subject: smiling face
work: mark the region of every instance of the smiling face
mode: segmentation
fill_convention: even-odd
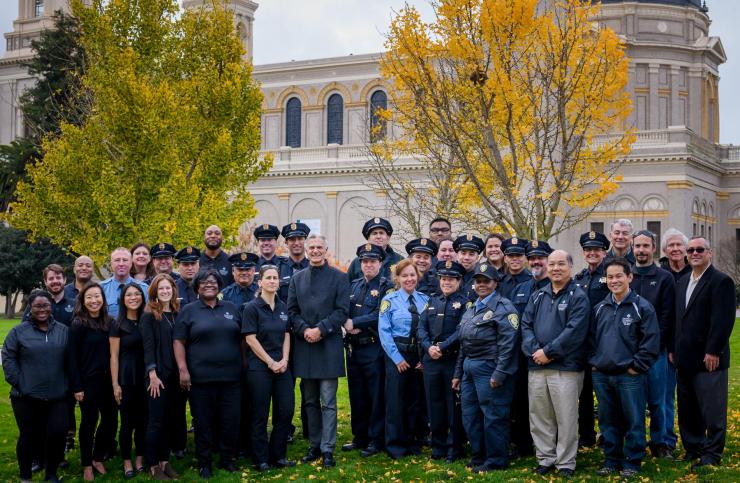
[[[205,278],[201,280],[198,286],[198,291],[199,297],[206,301],[210,301],[214,300],[217,296],[219,291],[218,280],[212,275],[210,275]]]
[[[93,262],[89,257],[85,256],[79,256],[75,261],[74,268],[74,272],[76,280],[83,284],[88,282],[92,278],[93,272]]]
[[[534,255],[527,258],[528,264],[534,278],[540,280],[547,276],[547,266],[548,258],[543,256]]]
[[[554,250],[546,260],[547,264],[546,272],[553,283],[558,284],[564,283],[571,277],[572,267],[568,259],[567,253],[561,250]]]
[[[98,317],[103,306],[104,302],[104,298],[101,289],[98,287],[92,287],[85,292],[83,300],[83,304],[90,316],[94,317]]]
[[[215,225],[210,225],[206,230],[204,234],[204,243],[207,249],[212,250],[216,250],[220,248],[223,241],[222,233],[221,228]]]
[[[615,297],[622,298],[627,292],[633,277],[632,274],[626,274],[624,267],[617,265],[611,265],[607,267],[606,272],[607,285],[610,291]]]
[[[276,268],[270,268],[265,270],[262,274],[258,283],[259,286],[265,294],[275,294],[279,287],[279,275]]]
[[[682,236],[672,236],[666,240],[666,248],[664,249],[664,253],[670,261],[679,263],[683,261],[687,256],[687,251],[686,253],[687,246],[684,241]]]
[[[368,235],[368,242],[381,247],[384,249],[388,246],[390,237],[384,228],[373,228]]]
[[[439,282],[440,288],[444,296],[448,296],[452,294],[458,290],[461,283],[461,279],[456,277],[446,276],[439,276]]]
[[[274,255],[277,248],[277,239],[273,238],[261,238],[258,240],[258,244],[260,255],[266,259],[271,259]]]
[[[504,255],[501,249],[502,242],[499,238],[495,237],[491,237],[486,243],[485,251],[485,255],[489,262],[495,266],[500,266],[504,259]]]
[[[398,276],[399,287],[409,293],[413,292],[417,286],[418,280],[417,272],[414,266],[409,265],[402,269]]]
[[[133,251],[132,256],[133,260],[133,264],[137,269],[137,271],[144,271],[151,259],[150,255],[150,251],[144,246],[139,246]]]
[[[292,257],[297,258],[301,258],[305,256],[305,237],[289,237],[285,242],[289,253]]]
[[[523,254],[513,254],[505,256],[505,260],[510,273],[513,274],[517,274],[523,271],[526,258]]]
[[[437,255],[437,259],[440,261],[457,261],[457,255],[453,247],[453,241],[448,239],[444,239],[439,244],[439,249]]]
[[[44,296],[38,296],[31,302],[30,306],[30,310],[31,318],[38,322],[44,323],[49,321],[51,319],[52,309],[52,305],[50,300]]]
[[[121,280],[125,280],[129,275],[132,264],[132,258],[130,252],[124,249],[117,249],[111,255],[111,269],[116,279]]]
[[[63,292],[66,282],[66,278],[63,273],[53,271],[49,269],[44,280],[44,284],[48,292],[53,296],[58,295]]]
[[[431,267],[432,258],[431,254],[423,252],[416,251],[411,254],[410,258],[414,264],[417,268],[422,274],[427,272]]]
[[[233,276],[236,283],[243,287],[248,287],[253,283],[255,274],[255,267],[245,268],[239,268],[233,267],[232,272]]]
[[[173,258],[170,256],[164,256],[160,257],[153,258],[153,264],[157,274],[168,274],[172,273],[173,269]]]
[[[703,271],[711,263],[712,255],[712,250],[708,248],[708,245],[705,239],[701,238],[689,240],[689,245],[687,251],[688,260],[694,271]]]
[[[124,304],[126,309],[134,311],[138,310],[144,302],[144,300],[141,294],[141,291],[135,287],[129,286],[126,290],[124,297]]]
[[[609,233],[609,238],[614,248],[614,250],[620,253],[624,253],[628,251],[631,245],[632,230],[629,226],[615,223]]]
[[[604,249],[596,247],[587,247],[583,249],[584,260],[587,264],[592,267],[598,266],[604,259],[606,255],[606,251]]]
[[[164,279],[159,282],[157,289],[157,299],[160,303],[167,304],[171,302],[173,295],[173,287],[169,280]]]
[[[488,278],[484,276],[478,276],[474,277],[474,289],[479,298],[483,299],[490,295],[495,289],[497,285],[497,282]]]
[[[310,265],[316,266],[320,266],[324,264],[326,256],[327,249],[326,242],[321,238],[311,238],[307,243],[307,253]]]
[[[464,267],[466,271],[470,271],[474,269],[475,263],[477,262],[479,255],[477,251],[465,249],[461,249],[458,253],[458,262]]]
[[[632,247],[635,258],[638,265],[645,266],[649,265],[653,263],[653,255],[655,248],[654,240],[645,235],[639,235],[634,238]]]

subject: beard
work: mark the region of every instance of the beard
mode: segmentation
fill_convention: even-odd
[[[222,242],[220,240],[214,243],[210,243],[207,241],[205,241],[205,245],[207,249],[213,250],[217,249],[221,247]]]

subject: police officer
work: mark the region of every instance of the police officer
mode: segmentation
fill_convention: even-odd
[[[258,243],[259,251],[259,256],[256,267],[257,271],[263,264],[271,264],[279,267],[285,260],[285,258],[276,254],[277,244],[277,239],[280,235],[280,231],[277,226],[268,224],[262,224],[254,229],[253,234]]]
[[[192,287],[192,283],[199,270],[199,262],[201,255],[200,251],[197,247],[191,246],[186,246],[178,251],[175,255],[175,259],[178,263],[178,272],[180,276],[175,281],[177,287],[180,303],[180,307],[183,307],[189,303],[197,299],[197,295]]]
[[[525,268],[525,256],[528,240],[514,236],[505,240],[502,244],[502,248],[507,269],[505,274],[499,285],[497,290],[501,296],[510,300],[512,299],[515,287],[520,283],[530,280],[531,276],[531,272]]]
[[[547,268],[548,257],[553,250],[547,242],[539,240],[531,240],[526,244],[525,252],[532,278],[521,283],[516,286],[512,294],[511,300],[521,317],[531,295],[536,291],[550,284]]]
[[[468,234],[457,237],[453,243],[453,247],[457,255],[457,260],[463,267],[465,272],[461,281],[460,290],[472,303],[477,297],[474,289],[473,280],[476,265],[481,252],[485,249],[485,242],[480,238],[469,233]]]
[[[609,291],[606,282],[606,275],[604,267],[604,262],[610,243],[605,235],[592,230],[581,235],[579,241],[583,251],[584,258],[588,266],[575,275],[574,279],[577,285],[587,293],[592,309],[608,295]],[[585,371],[583,387],[579,401],[579,446],[592,446],[596,443],[596,439],[593,397],[593,385],[590,371]]]
[[[234,282],[232,274],[231,265],[228,259],[228,254],[221,249],[223,241],[223,235],[221,229],[216,225],[211,225],[205,230],[204,237],[205,250],[201,253],[201,257],[199,262],[200,270],[215,269],[223,280],[224,286],[227,286]]]
[[[418,291],[427,295],[431,296],[439,292],[439,283],[436,277],[435,271],[432,267],[432,260],[436,255],[438,247],[431,239],[425,238],[413,239],[404,246],[409,256],[419,271],[421,276],[417,288]]]
[[[440,293],[430,298],[426,310],[422,311],[418,332],[418,338],[423,354],[422,358],[424,383],[431,432],[432,460],[446,458],[447,462],[452,462],[463,456],[464,434],[461,411],[451,384],[459,350],[458,335],[458,326],[465,311],[472,303],[459,289],[465,270],[461,263],[450,261],[439,261],[435,268],[439,279]]]
[[[221,293],[222,299],[233,303],[241,310],[242,305],[251,301],[255,298],[258,287],[255,278],[255,267],[258,260],[257,254],[246,252],[232,254],[228,259],[232,266],[232,274],[235,282],[223,289]]]
[[[305,242],[310,232],[308,225],[298,222],[284,225],[281,232],[288,250],[288,256],[279,267],[280,283],[279,297],[282,301],[287,303],[288,290],[290,281],[292,277],[296,272],[305,268],[310,264],[305,254]]]
[[[463,316],[459,329],[460,350],[452,383],[454,389],[461,389],[461,399],[463,423],[471,446],[472,458],[469,464],[477,474],[507,467],[509,461],[508,450],[510,435],[509,411],[513,395],[518,362],[519,336],[519,317],[513,304],[498,293],[496,287],[502,275],[489,264],[485,262],[478,265],[474,276],[475,288],[478,298]]]
[[[152,261],[156,274],[165,274],[169,275],[176,280],[180,277],[177,272],[173,272],[173,256],[176,254],[177,250],[174,246],[168,243],[161,243],[161,242],[153,245],[150,251]],[[147,283],[151,283],[148,280]]]
[[[343,452],[360,448],[362,457],[369,457],[381,451],[384,446],[385,403],[384,398],[384,356],[378,334],[378,318],[381,300],[384,295],[393,291],[390,281],[379,274],[385,253],[381,247],[368,243],[357,248],[356,255],[360,261],[363,277],[352,281],[350,292],[350,318],[343,324],[346,332],[345,343],[347,362],[347,375],[351,412],[352,442],[342,446]]]
[[[376,217],[369,220],[363,225],[362,232],[363,236],[369,243],[380,246],[385,253],[385,257],[381,266],[380,275],[390,279],[393,266],[404,258],[401,255],[395,252],[389,244],[393,232],[393,228],[390,222],[384,218]],[[351,263],[347,273],[350,280],[354,280],[363,276],[362,275],[359,258],[355,258]]]

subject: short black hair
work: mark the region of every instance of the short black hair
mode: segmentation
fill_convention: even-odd
[[[212,269],[206,269],[199,272],[194,279],[192,283],[194,290],[197,292],[201,283],[208,277],[213,276],[217,283],[219,291],[223,288],[224,282],[221,276],[216,270]]]
[[[447,218],[441,217],[436,217],[430,222],[429,226],[431,229],[431,226],[435,223],[439,222],[443,222],[447,224],[450,228],[451,227],[451,223]]]
[[[626,259],[622,257],[617,257],[610,259],[606,262],[605,267],[605,272],[611,266],[619,266],[623,268],[625,275],[630,275],[632,272],[630,263]]]
[[[48,291],[41,289],[36,289],[31,292],[28,298],[27,303],[29,307],[30,307],[34,300],[40,297],[45,298],[53,305],[54,301],[51,295]]]

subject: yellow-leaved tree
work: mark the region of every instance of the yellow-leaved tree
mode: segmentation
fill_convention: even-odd
[[[434,2],[434,22],[425,23],[416,8],[406,5],[393,19],[386,41],[387,53],[381,62],[381,72],[393,87],[389,108],[379,114],[392,125],[396,134],[371,145],[370,152],[381,172],[399,159],[416,157],[434,177],[434,183],[415,184],[419,198],[444,198],[443,207],[450,207],[446,215],[465,226],[483,233],[492,230],[547,239],[584,220],[593,209],[617,189],[619,158],[628,153],[635,135],[624,125],[632,105],[625,89],[628,79],[628,62],[621,41],[613,31],[595,24],[599,6],[588,0],[441,0]],[[391,176],[374,176],[377,185],[393,194],[401,185],[408,198],[408,185]]]
[[[9,223],[79,253],[87,254],[100,264],[115,246],[129,246],[136,241],[171,242],[176,246],[200,242],[206,225],[219,224],[235,243],[239,225],[254,215],[253,201],[247,186],[270,168],[270,160],[259,159],[261,92],[251,76],[251,64],[241,58],[244,52],[234,27],[233,16],[216,1],[207,9],[180,12],[177,0],[72,0],[72,12],[80,21],[83,47],[88,55],[83,84],[88,94],[89,114],[82,126],[62,125],[61,135],[43,143],[43,160],[28,169],[29,181],[18,183],[17,201],[10,206]]]

